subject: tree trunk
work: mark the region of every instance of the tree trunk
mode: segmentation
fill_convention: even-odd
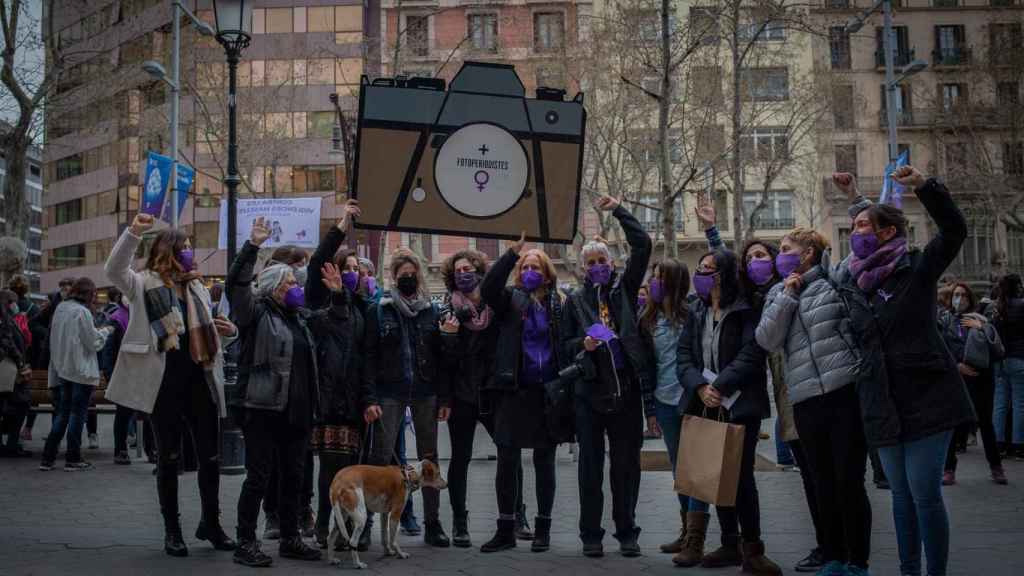
[[[659,146],[658,167],[660,182],[660,202],[662,210],[662,227],[664,242],[663,253],[665,258],[676,258],[678,253],[674,216],[674,202],[672,196],[669,136],[669,113],[674,94],[671,70],[671,31],[669,27],[669,14],[671,7],[669,0],[661,0],[661,81],[658,117],[658,138]]]
[[[30,209],[27,201],[25,180],[28,149],[30,144],[28,136],[20,133],[15,129],[6,142],[7,146],[3,149],[6,175],[4,179],[3,202],[2,215],[6,221],[4,228],[4,235],[12,236],[27,242],[27,234],[30,221]]]
[[[732,7],[732,23],[730,32],[732,64],[731,72],[732,88],[731,133],[732,154],[730,164],[730,172],[732,183],[733,224],[733,242],[734,248],[737,252],[743,244],[744,230],[743,182],[744,178],[741,154],[742,124],[742,107],[741,48],[739,44],[739,16],[740,2],[733,2]]]

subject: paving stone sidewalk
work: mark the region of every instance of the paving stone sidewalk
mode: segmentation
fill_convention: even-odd
[[[273,542],[263,546],[275,559],[274,567],[255,572],[232,563],[230,553],[218,553],[192,537],[200,515],[195,473],[181,476],[182,522],[191,556],[185,559],[168,558],[162,551],[162,529],[151,466],[141,461],[129,466],[112,465],[110,418],[101,418],[102,450],[86,452],[97,468],[90,472],[37,471],[38,460],[0,460],[0,576],[115,575],[143,575],[330,574],[355,572],[348,563],[333,568],[326,561],[310,563],[278,559]],[[461,574],[491,576],[520,575],[594,576],[598,574],[735,574],[738,570],[677,569],[656,547],[678,530],[678,515],[669,472],[644,472],[638,511],[644,556],[631,560],[617,555],[617,543],[609,534],[604,540],[607,557],[598,560],[582,558],[576,528],[578,500],[575,466],[564,447],[557,463],[558,486],[551,552],[533,555],[527,545],[505,553],[483,555],[476,549],[493,533],[495,512],[493,485],[496,463],[485,458],[494,451],[484,432],[478,431],[476,453],[481,457],[470,465],[470,523],[474,549],[427,549],[419,538],[401,537],[403,548],[412,555],[409,560],[381,559],[375,528],[373,549],[363,556],[372,574]],[[944,489],[952,523],[950,574],[996,576],[1024,573],[1024,462],[1006,462],[1010,487],[995,486],[989,481],[981,447],[972,447],[960,463],[959,485]],[[758,471],[763,533],[770,554],[788,573],[814,542],[798,472]],[[899,575],[889,493],[870,489],[873,508],[872,574],[879,576]],[[233,533],[236,502],[243,477],[225,476],[221,485],[223,523]],[[50,420],[42,416],[36,426],[36,440],[27,446],[38,453]],[[530,459],[526,457],[526,501],[531,512],[535,510]],[[442,495],[442,522],[450,531],[451,515],[446,496]],[[717,522],[712,518],[709,546],[718,542]],[[611,528],[610,502],[605,507],[605,528]]]

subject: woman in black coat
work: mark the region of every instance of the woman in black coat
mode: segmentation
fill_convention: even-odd
[[[557,289],[557,274],[549,257],[541,250],[533,249],[522,252],[525,236],[509,249],[492,267],[483,280],[481,291],[484,303],[490,307],[499,326],[499,333],[492,386],[494,402],[494,440],[498,450],[498,465],[496,483],[499,513],[497,534],[480,548],[482,552],[494,552],[515,547],[516,470],[521,467],[521,449],[533,448],[538,513],[535,522],[535,536],[531,549],[540,552],[548,549],[555,490],[555,458],[557,443],[568,439],[556,437],[547,426],[544,384],[557,379],[562,360],[559,339],[563,300]],[[513,286],[505,287],[510,275],[514,275]]]
[[[967,234],[966,221],[944,185],[908,166],[897,169],[892,179],[911,188],[939,229],[923,250],[908,248],[906,219],[902,211],[889,205],[872,205],[856,215],[850,241],[853,254],[841,266],[836,275],[862,352],[860,378],[857,385],[868,446],[877,449],[893,492],[893,509],[902,574],[920,574],[922,540],[930,575],[944,576],[948,555],[949,526],[941,491],[943,467],[952,432],[957,426],[975,420],[961,374],[937,327],[937,282],[956,256]]]
[[[773,575],[782,574],[781,569],[764,555],[764,544],[761,538],[758,494],[753,474],[760,421],[771,416],[767,390],[767,353],[755,342],[755,330],[759,321],[759,312],[740,295],[736,255],[727,249],[706,253],[700,260],[692,282],[700,299],[694,303],[687,321],[686,336],[679,340],[677,375],[684,391],[679,406],[680,412],[700,415],[710,410],[708,417],[715,418],[718,410],[725,410],[725,418],[732,423],[745,425],[745,434],[738,489],[735,507],[715,507],[722,533],[722,547],[704,556],[701,564],[707,568],[742,564],[744,573]],[[739,396],[727,411],[723,405],[738,392]]]

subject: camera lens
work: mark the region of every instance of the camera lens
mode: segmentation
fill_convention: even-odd
[[[545,116],[545,119],[548,124],[554,124],[558,122],[559,116],[557,112],[552,110],[547,112]]]

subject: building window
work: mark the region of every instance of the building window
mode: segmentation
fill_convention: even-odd
[[[713,8],[707,7],[690,7],[690,21],[691,43],[698,43],[704,45],[715,45],[719,43],[720,39],[720,34],[718,18]]]
[[[743,135],[741,141],[741,151],[745,157],[763,161],[782,160],[789,157],[788,138],[788,130],[784,127],[757,127]]]
[[[837,244],[839,259],[840,262],[847,258],[851,252],[850,241],[851,230],[848,228],[839,228],[837,231]]]
[[[306,8],[307,20],[307,32],[334,32],[334,7],[330,6],[324,7],[310,7]]]
[[[55,270],[85,265],[85,244],[77,244],[75,245],[59,247],[52,250],[49,264],[49,268]]]
[[[988,49],[990,60],[997,65],[1012,65],[1017,63],[1021,49],[1024,45],[1022,38],[1022,27],[1020,22],[1012,23],[993,23],[989,25],[989,44]]]
[[[965,40],[965,29],[963,25],[943,25],[935,27],[935,50],[933,58],[935,64],[949,66],[967,63],[968,55]]]
[[[998,105],[1002,107],[1011,107],[1019,105],[1020,101],[1019,92],[1019,83],[1014,81],[1012,82],[999,82],[997,85],[996,97]]]
[[[963,142],[951,142],[945,144],[945,161],[947,174],[963,174],[967,172],[969,161],[969,155],[968,144]]]
[[[766,200],[766,204],[758,214],[754,221],[755,228],[771,230],[787,230],[795,227],[795,219],[793,209],[793,191],[769,191]],[[762,199],[762,192],[744,192],[744,215],[749,217]]]
[[[266,33],[270,34],[277,33],[293,33],[293,19],[292,8],[266,8]]]
[[[966,84],[954,83],[945,83],[938,86],[939,99],[942,104],[943,111],[949,112],[961,107],[966,106],[968,102],[967,89]]]
[[[846,70],[851,69],[851,50],[850,37],[843,26],[829,27],[830,56],[832,69],[837,70],[841,69]]]
[[[846,9],[850,7],[850,0],[825,0],[825,7],[833,9]]]
[[[758,42],[779,41],[785,41],[785,22],[770,20],[766,23],[761,21],[754,21],[740,26],[737,32],[739,39],[745,42],[754,41]]]
[[[406,15],[405,40],[409,50],[414,56],[427,56],[429,52],[429,15]]]
[[[858,174],[858,165],[857,148],[855,144],[840,144],[834,146],[834,152],[835,172],[849,173],[855,176]]]
[[[468,16],[468,32],[474,49],[479,51],[496,52],[497,48],[498,27],[496,14],[472,14]]]
[[[895,39],[894,61],[894,65],[899,67],[906,66],[910,61],[914,59],[914,54],[909,45],[909,35],[907,26],[893,26],[892,28]],[[885,63],[884,40],[883,27],[876,27],[876,49],[875,53],[876,67],[883,67]]]
[[[833,88],[833,109],[834,125],[836,129],[853,129],[855,126],[854,109],[854,87],[851,85],[835,85]]]
[[[697,104],[702,107],[715,106],[720,106],[723,100],[722,81],[722,72],[720,67],[700,67],[696,66],[691,69],[689,86],[691,98],[695,99]]]
[[[786,101],[789,97],[789,87],[788,68],[783,67],[779,68],[747,68],[742,73],[745,86],[744,94],[747,101]]]
[[[492,262],[498,259],[499,255],[499,244],[497,239],[487,238],[476,238],[476,249],[488,256],[488,257]]]
[[[1003,142],[1003,169],[1005,174],[1020,175],[1024,175],[1024,141],[1016,142]]]
[[[539,12],[534,14],[534,48],[536,52],[549,52],[556,51],[562,48],[564,36],[564,14],[560,12],[544,13],[546,12]]]
[[[1015,227],[1007,226],[1007,255],[1009,267],[1020,270],[1024,266],[1024,231]]]
[[[965,276],[986,277],[990,271],[993,251],[994,219],[987,210],[965,206],[963,210],[968,224],[968,234],[954,263],[953,270]]]
[[[991,6],[998,7],[1007,7],[1015,5],[1016,0],[991,0]]]
[[[959,0],[932,0],[933,7],[942,8],[954,8],[959,6]]]
[[[82,153],[78,153],[58,160],[56,162],[56,180],[59,181],[76,176],[80,175],[84,173],[84,166]]]

